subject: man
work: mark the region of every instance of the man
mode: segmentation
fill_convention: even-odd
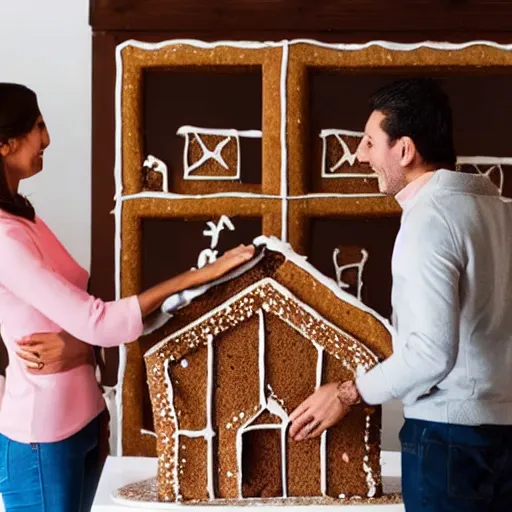
[[[381,192],[395,197],[403,209],[401,227],[396,240],[392,261],[393,285],[392,289],[393,321],[396,331],[393,355],[355,381],[327,384],[321,387],[291,414],[290,436],[297,441],[315,437],[344,417],[359,400],[376,406],[396,397],[404,402],[405,423],[399,434],[402,446],[402,481],[404,502],[408,511],[512,511],[512,203],[503,201],[494,185],[484,176],[453,172],[456,158],[452,138],[452,119],[448,98],[432,80],[417,78],[395,82],[379,90],[370,101],[372,109],[358,152],[358,160],[370,165],[377,175]]]

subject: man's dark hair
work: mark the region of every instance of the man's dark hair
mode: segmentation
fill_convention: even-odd
[[[372,110],[381,112],[386,116],[381,125],[382,129],[387,133],[391,143],[403,136],[409,136],[415,144],[417,150],[426,163],[451,168],[455,166],[456,156],[453,142],[452,123],[452,114],[449,99],[446,94],[435,81],[429,78],[411,78],[396,81],[381,88],[372,96],[370,103]]]

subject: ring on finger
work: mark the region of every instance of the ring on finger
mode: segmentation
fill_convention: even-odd
[[[315,430],[319,425],[319,422],[312,420],[311,423],[310,421],[306,427],[306,430],[308,434],[309,434]]]

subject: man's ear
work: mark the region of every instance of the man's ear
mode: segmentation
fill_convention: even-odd
[[[400,148],[400,165],[403,167],[408,167],[412,163],[416,156],[416,147],[413,141],[410,137],[404,136],[399,140]]]

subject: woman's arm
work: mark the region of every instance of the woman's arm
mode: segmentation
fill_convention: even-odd
[[[68,333],[64,332],[58,333],[39,333],[28,336],[18,341],[19,349],[17,352],[17,356],[25,361],[26,367],[29,373],[38,374],[50,374],[68,371],[79,366],[88,364],[94,367],[96,366],[96,359],[94,353],[94,348],[90,345],[79,340]]]
[[[215,278],[248,260],[252,257],[255,248],[242,246],[230,251],[213,263],[201,269],[187,272],[163,282],[137,296],[128,297],[115,301],[105,302],[90,295],[85,291],[75,286],[53,270],[47,267],[38,248],[23,225],[15,225],[3,227],[0,266],[0,284],[23,301],[32,306],[61,328],[77,338],[93,345],[108,347],[130,342],[138,338],[142,332],[142,318],[158,308],[168,295],[185,288],[192,287]]]
[[[254,246],[241,246],[228,251],[214,262],[199,269],[186,272],[161,283],[145,291],[138,295],[138,299],[143,319],[157,309],[164,301],[169,296],[179,291],[194,287],[213,280],[223,275],[234,268],[249,260],[254,255]]]

